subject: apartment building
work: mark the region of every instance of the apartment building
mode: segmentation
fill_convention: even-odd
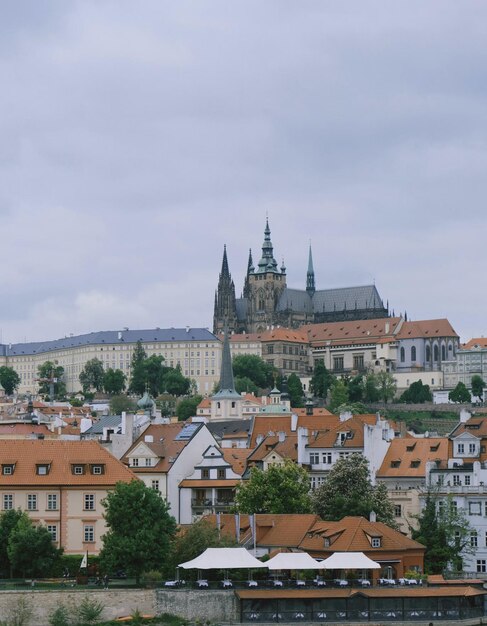
[[[80,391],[79,375],[88,361],[95,358],[100,360],[106,368],[121,369],[129,379],[133,352],[139,340],[148,356],[157,355],[163,356],[168,367],[180,366],[184,376],[195,380],[198,392],[204,394],[211,393],[215,383],[219,380],[222,348],[220,340],[206,328],[181,328],[138,330],[102,331],[50,341],[4,345],[0,344],[0,366],[4,365],[14,367],[21,379],[19,393],[36,393],[39,387],[38,376],[38,367],[48,360],[64,368],[64,381],[69,393]]]
[[[446,389],[453,389],[460,382],[465,384],[469,389],[471,386],[471,380],[474,375],[479,375],[485,380],[487,376],[487,339],[483,337],[470,339],[466,344],[462,344],[453,356],[442,363],[442,367],[444,379],[444,385]]]
[[[18,508],[26,512],[33,522],[45,525],[51,534],[53,542],[67,554],[98,553],[102,545],[101,539],[106,530],[104,518],[103,500],[111,489],[120,481],[128,482],[136,478],[132,472],[94,441],[74,441],[27,439],[0,439],[0,504],[3,511]]]

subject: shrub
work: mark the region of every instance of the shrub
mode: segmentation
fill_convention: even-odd
[[[68,626],[71,624],[70,615],[70,611],[67,606],[63,604],[59,604],[55,610],[49,615],[49,626]]]
[[[30,600],[21,595],[15,603],[7,609],[6,615],[6,619],[0,622],[0,626],[27,626],[34,614],[34,612]]]
[[[87,596],[85,596],[77,609],[77,615],[80,626],[88,626],[96,624],[104,610],[104,606],[101,602]]]

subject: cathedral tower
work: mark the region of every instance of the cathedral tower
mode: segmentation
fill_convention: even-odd
[[[252,265],[248,270],[246,289],[248,293],[247,316],[247,332],[261,332],[275,323],[277,303],[281,294],[286,287],[286,276],[284,264],[280,270],[274,257],[268,220],[267,219],[264,234],[264,241],[262,247],[262,256],[256,269]]]
[[[226,325],[229,332],[234,332],[237,328],[237,317],[235,291],[235,287],[229,271],[226,248],[225,244],[223,253],[222,268],[219,277],[218,286],[215,295],[214,311],[213,330],[214,335],[222,333]]]

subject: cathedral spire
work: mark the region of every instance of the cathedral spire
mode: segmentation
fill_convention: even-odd
[[[224,250],[222,263],[222,267],[220,277],[229,278],[230,274],[228,264],[227,254],[226,249],[226,244],[224,244]]]
[[[307,274],[306,290],[309,294],[309,295],[313,296],[315,292],[315,278],[313,264],[311,244],[310,243],[309,250],[309,254]]]
[[[270,230],[268,218],[266,218],[266,224],[264,232],[264,241],[262,247],[262,255],[261,259],[258,264],[258,273],[265,273],[267,272],[278,273],[277,263],[273,255],[273,247],[270,236],[271,232]]]
[[[222,263],[215,300],[213,331],[216,334],[222,332],[225,322],[231,331],[236,330],[237,322],[237,317],[235,291],[234,284],[230,274],[227,256],[226,245],[224,247]]]
[[[251,249],[249,249],[249,256],[248,261],[247,272],[246,277],[244,282],[243,297],[247,299],[250,295],[250,291],[251,291],[250,287],[249,276],[254,273],[254,269]]]

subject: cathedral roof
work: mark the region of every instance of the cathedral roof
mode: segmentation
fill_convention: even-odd
[[[348,311],[370,309],[383,309],[383,304],[375,285],[366,285],[364,286],[349,287],[318,290],[311,296],[306,290],[292,289],[287,288],[283,290],[278,303],[277,310],[282,311],[288,310],[319,313],[348,310]]]

